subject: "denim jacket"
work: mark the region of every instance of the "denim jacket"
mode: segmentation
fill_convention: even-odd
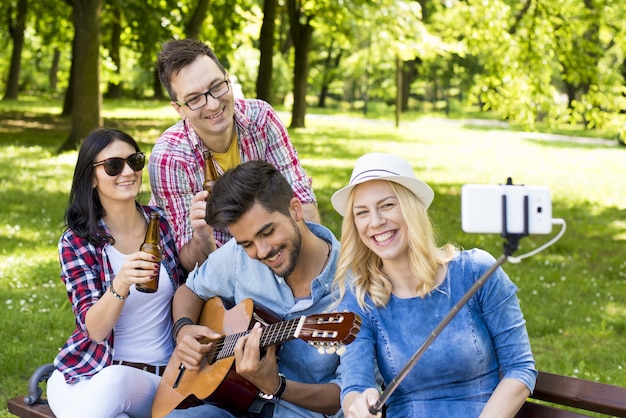
[[[522,382],[532,393],[537,375],[525,323],[516,294],[517,289],[502,269],[498,268],[479,291],[464,305],[425,352],[388,400],[387,417],[434,417],[459,418],[478,417],[501,378],[511,378]],[[361,392],[370,387],[376,387],[375,367],[377,363],[386,386],[396,376],[455,304],[496,260],[484,250],[461,251],[449,264],[446,276],[441,285],[423,298],[398,298],[393,295],[385,308],[361,309],[351,291],[347,293],[339,308],[357,312],[363,320],[360,332],[341,358],[342,400],[349,391]],[[375,306],[366,298],[370,307]]]

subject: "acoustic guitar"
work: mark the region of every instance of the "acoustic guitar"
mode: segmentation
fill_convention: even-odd
[[[185,401],[194,398],[210,401],[235,413],[246,411],[259,394],[259,389],[236,373],[235,368],[234,348],[239,338],[248,334],[254,323],[260,322],[264,325],[261,340],[261,348],[295,339],[301,339],[318,348],[319,353],[342,353],[344,349],[343,345],[352,343],[360,329],[361,321],[359,316],[351,312],[317,314],[275,323],[275,314],[260,305],[255,305],[251,299],[245,299],[230,309],[226,308],[218,296],[205,301],[198,324],[207,326],[224,336],[216,340],[200,341],[204,343],[213,342],[211,351],[205,355],[199,371],[185,370],[175,352],[170,359],[157,389],[152,408],[152,418],[162,418]]]

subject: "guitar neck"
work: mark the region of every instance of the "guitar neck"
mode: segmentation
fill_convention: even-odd
[[[297,338],[306,318],[303,316],[299,318],[266,325],[261,336],[261,347],[266,347],[288,341]],[[211,363],[229,357],[234,356],[234,348],[239,338],[249,334],[249,331],[228,335],[214,341],[213,348],[207,356]]]

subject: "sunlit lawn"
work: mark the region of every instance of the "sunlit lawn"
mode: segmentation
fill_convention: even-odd
[[[437,194],[431,212],[442,241],[451,241],[464,248],[479,246],[499,256],[503,240],[497,235],[464,234],[460,224],[460,187],[466,183],[500,184],[510,177],[517,183],[548,186],[552,193],[554,217],[566,219],[568,231],[557,244],[519,264],[505,264],[505,269],[518,286],[538,369],[626,386],[626,222],[626,149],[617,148],[610,140],[603,144],[584,144],[523,139],[517,134],[506,130],[464,125],[458,121],[424,117],[411,122],[403,121],[397,130],[391,122],[375,122],[342,116],[307,116],[307,127],[291,132],[303,164],[313,179],[323,220],[339,237],[340,220],[329,204],[331,194],[347,182],[355,159],[367,151],[384,151],[404,156],[412,163],[418,176],[430,184]],[[60,102],[53,102],[37,109],[24,105],[18,114],[15,105],[0,104],[0,187],[2,198],[0,209],[0,309],[3,325],[0,331],[0,397],[3,401],[26,391],[28,377],[38,365],[51,361],[73,328],[73,316],[60,280],[56,249],[76,155],[75,151],[56,156],[53,151],[64,140],[70,122],[54,115],[60,112]],[[105,124],[128,130],[148,152],[160,131],[175,121],[174,111],[164,104],[123,101],[104,106]],[[535,236],[523,239],[517,256],[545,242],[549,237]],[[144,169],[144,200],[148,199],[147,173]],[[287,122],[290,115],[280,112]]]

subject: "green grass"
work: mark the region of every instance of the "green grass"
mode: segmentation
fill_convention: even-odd
[[[409,122],[404,119],[397,130],[390,119],[373,121],[345,115],[307,115],[307,127],[290,132],[305,168],[312,177],[323,222],[339,236],[341,220],[330,205],[330,195],[347,182],[355,159],[365,152],[382,151],[402,155],[412,163],[418,176],[430,184],[436,193],[431,213],[442,241],[451,241],[464,248],[481,247],[498,257],[503,245],[500,236],[462,233],[460,218],[460,187],[466,183],[503,183],[510,176],[515,183],[549,186],[552,194],[554,216],[567,220],[567,232],[559,242],[538,255],[504,267],[519,288],[519,294],[538,368],[546,371],[626,386],[626,246],[626,149],[616,147],[613,140],[598,144],[586,144],[523,139],[513,131],[465,124],[436,117],[421,117]],[[52,99],[48,102],[0,102],[0,220],[0,313],[3,323],[0,333],[0,408],[0,417],[7,417],[5,400],[26,392],[29,376],[38,365],[51,361],[73,328],[73,317],[59,274],[56,248],[77,152],[53,154],[69,131],[69,120],[57,116],[62,104]],[[164,103],[123,101],[104,104],[105,124],[126,130],[139,140],[143,149],[148,152],[160,132],[176,120],[175,112]],[[534,236],[522,239],[517,256],[542,244],[548,237]],[[147,174],[144,170],[144,202],[148,194]],[[288,113],[280,113],[288,124]]]

